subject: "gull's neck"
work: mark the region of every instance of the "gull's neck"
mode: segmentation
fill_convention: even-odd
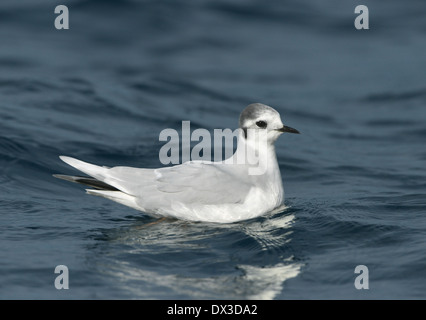
[[[268,175],[276,173],[280,176],[276,155],[274,143],[266,140],[258,142],[252,137],[248,136],[240,129],[237,148],[232,158],[233,158],[234,163],[240,164],[244,164],[253,169],[254,174],[261,175],[266,174]]]
[[[237,163],[242,164],[241,162],[242,158],[247,163],[243,163],[247,169],[247,173],[255,183],[256,186],[259,187],[266,196],[265,201],[269,203],[274,207],[282,204],[284,200],[284,192],[281,175],[276,155],[274,143],[272,142],[267,142],[264,146],[259,149],[257,143],[246,138],[242,129],[240,131],[238,145],[235,153],[230,159],[234,164]],[[253,154],[257,152],[258,155],[254,158],[258,160],[250,163],[250,159],[247,159],[247,154]]]

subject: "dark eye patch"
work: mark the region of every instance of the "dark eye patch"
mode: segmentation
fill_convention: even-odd
[[[256,124],[259,128],[265,128],[267,127],[267,123],[264,121],[257,121]]]

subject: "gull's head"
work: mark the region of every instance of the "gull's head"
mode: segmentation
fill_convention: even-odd
[[[299,131],[283,124],[279,113],[273,108],[263,104],[259,103],[255,103],[247,106],[242,112],[240,116],[239,125],[243,132],[244,139],[247,139],[251,136],[247,134],[249,131],[256,132],[264,134],[266,133],[267,141],[272,144],[281,134],[285,132],[292,133],[299,133]]]

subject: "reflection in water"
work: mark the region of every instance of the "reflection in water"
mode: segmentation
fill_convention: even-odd
[[[95,254],[92,258],[100,271],[110,277],[117,288],[126,292],[129,297],[144,299],[167,299],[171,297],[183,299],[275,299],[282,292],[284,283],[287,279],[295,277],[300,273],[301,264],[295,262],[289,248],[291,239],[291,226],[294,220],[294,215],[281,213],[270,216],[236,224],[223,225],[203,223],[196,223],[174,220],[134,224],[124,229],[109,230],[105,232],[107,241],[100,242],[97,247],[101,254]]]
[[[256,299],[267,300],[274,299],[282,290],[284,281],[291,278],[295,277],[299,274],[301,265],[295,263],[291,263],[292,258],[287,259],[288,264],[279,263],[275,265],[261,268],[248,265],[240,267],[247,272],[243,278],[247,283],[252,283],[253,291],[247,295],[247,299]]]

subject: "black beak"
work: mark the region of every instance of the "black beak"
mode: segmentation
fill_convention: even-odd
[[[281,127],[283,128],[277,129],[277,130],[281,132],[285,132],[297,134],[299,134],[301,133],[297,130],[293,128],[286,126]]]

